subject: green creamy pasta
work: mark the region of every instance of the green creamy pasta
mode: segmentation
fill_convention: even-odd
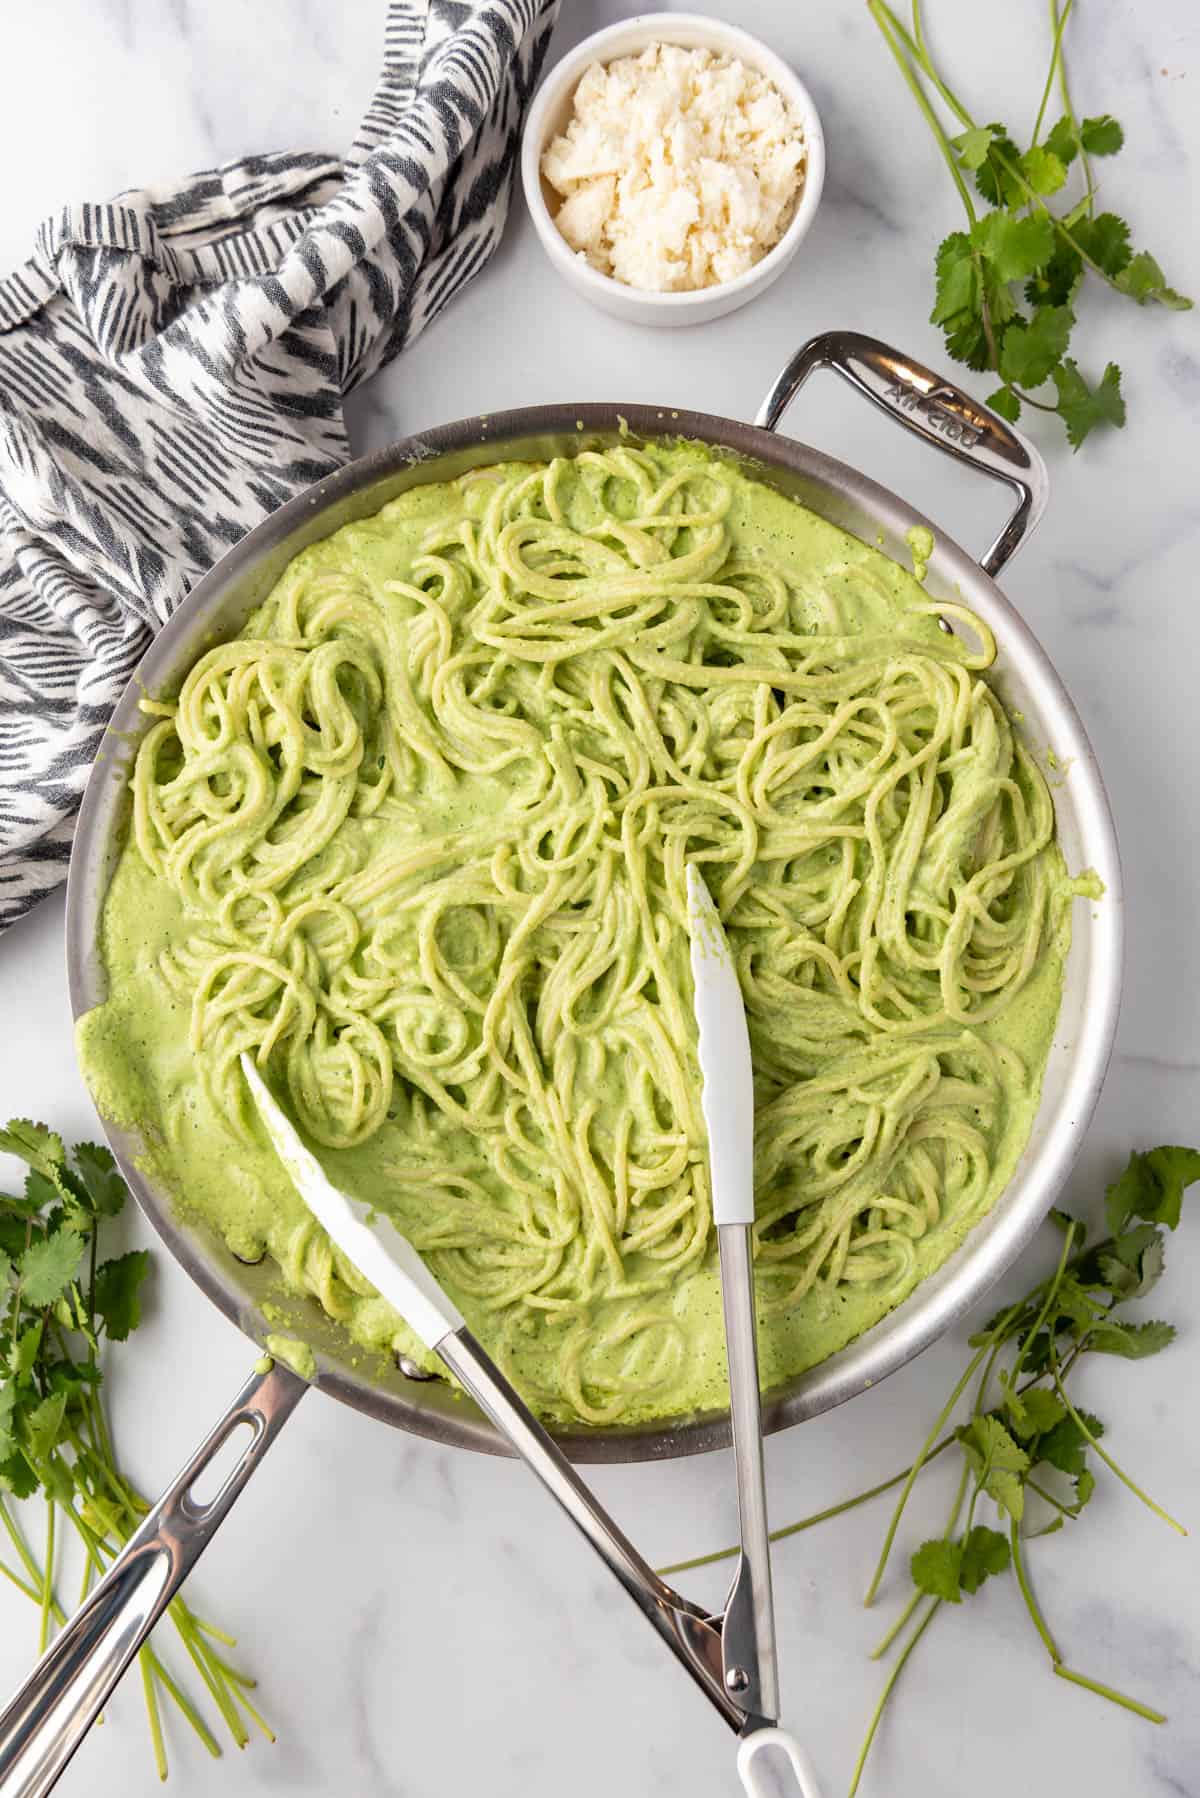
[[[324,1237],[272,1158],[238,1069],[247,1049],[340,1183],[394,1216],[498,1359],[544,1415],[599,1424],[674,1416],[721,1402],[724,1366],[688,960],[684,868],[700,863],[730,935],[748,1014],[756,1078],[757,1273],[765,1383],[775,1384],[842,1345],[893,1305],[948,1254],[1004,1187],[1031,1126],[1060,997],[1067,891],[1047,785],[984,676],[996,646],[978,618],[929,598],[899,566],[698,446],[622,447],[536,465],[506,464],[414,491],[299,555],[240,636],[203,654],[173,702],[145,701],[155,720],[135,758],[130,831],[106,904],[103,945],[111,997],[80,1024],[81,1054],[101,1110],[142,1128],[148,1160],[179,1201],[247,1256],[272,1255],[287,1291],[310,1294],[362,1344],[419,1354],[403,1324]]]

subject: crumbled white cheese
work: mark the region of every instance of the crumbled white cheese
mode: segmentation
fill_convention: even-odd
[[[575,90],[572,119],[544,152],[541,168],[548,185],[563,198],[554,220],[565,241],[595,268],[632,287],[662,292],[695,290],[726,282],[752,267],[778,242],[791,218],[804,180],[806,149],[801,123],[781,93],[765,76],[738,59],[656,42],[638,55],[588,67]]]

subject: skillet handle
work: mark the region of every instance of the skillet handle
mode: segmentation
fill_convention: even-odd
[[[150,1633],[307,1388],[305,1382],[277,1362],[268,1372],[252,1376],[222,1419],[147,1516],[116,1561],[38,1663],[29,1678],[0,1715],[0,1792],[7,1798],[40,1798],[50,1792],[128,1665]],[[233,1433],[241,1425],[249,1425],[253,1435],[216,1494],[203,1503],[193,1498],[192,1487]]]
[[[853,332],[830,332],[811,339],[787,362],[754,419],[756,424],[774,431],[805,380],[817,368],[832,368],[857,391],[923,441],[1014,490],[1017,506],[980,563],[987,574],[996,576],[1040,520],[1048,499],[1048,476],[1044,460],[1035,446],[1022,434],[953,383],[878,340]]]

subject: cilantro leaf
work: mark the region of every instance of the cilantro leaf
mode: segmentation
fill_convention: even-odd
[[[127,1195],[127,1188],[111,1153],[106,1147],[88,1143],[79,1143],[72,1150],[75,1166],[89,1196],[93,1210],[97,1216],[114,1217],[122,1211]]]
[[[1028,323],[1018,321],[1011,324],[1005,335],[999,358],[1001,376],[1017,388],[1035,388],[1047,381],[1066,349],[1074,322],[1073,314],[1068,307],[1045,306],[1035,313]]]
[[[989,366],[990,349],[981,316],[962,314],[953,324],[946,327],[946,349],[952,357],[978,372]]]
[[[985,263],[982,272],[987,308],[998,343],[1004,326],[1017,315],[1017,309],[1006,280],[1000,279],[992,267]]]
[[[1029,185],[1037,195],[1046,196],[1053,194],[1065,184],[1067,177],[1067,166],[1053,150],[1045,146],[1034,146],[1020,158],[1020,167]]]
[[[1064,1326],[1064,1319],[1077,1333],[1089,1328],[1103,1309],[1083,1286],[1075,1275],[1067,1274],[1060,1282],[1054,1297],[1051,1324],[1061,1330]]]
[[[1125,405],[1120,389],[1120,369],[1113,363],[1109,363],[1099,384],[1090,390],[1073,359],[1065,358],[1053,371],[1053,378],[1058,392],[1058,410],[1064,421],[1069,441],[1077,450],[1093,429],[1102,424],[1122,427],[1125,421]]]
[[[1001,387],[988,397],[985,404],[1007,421],[1014,423],[1019,420],[1021,413],[1021,400],[1009,387]]]
[[[1162,1273],[1164,1265],[1163,1239],[1160,1231],[1150,1224],[1139,1224],[1098,1245],[1079,1265],[1078,1274],[1081,1284],[1107,1291],[1116,1304],[1146,1296],[1156,1284]]]
[[[23,1299],[32,1307],[48,1306],[61,1296],[77,1275],[83,1255],[83,1241],[74,1232],[59,1230],[53,1234],[37,1238],[24,1253],[20,1266]]]
[[[1002,210],[983,215],[971,228],[971,241],[991,265],[999,279],[1005,282],[1024,279],[1036,273],[1050,260],[1054,246],[1054,233],[1050,218],[1045,212],[1020,217]]]
[[[24,1208],[26,1216],[35,1216],[60,1202],[63,1196],[62,1187],[58,1180],[52,1180],[39,1170],[31,1169],[27,1174],[24,1185]]]
[[[1156,1320],[1135,1324],[1125,1324],[1112,1321],[1097,1325],[1090,1334],[1088,1346],[1090,1351],[1115,1355],[1128,1359],[1143,1359],[1160,1352],[1174,1340],[1177,1332],[1171,1324]]]
[[[1028,280],[1024,289],[1024,296],[1028,304],[1034,307],[1067,305],[1075,290],[1082,272],[1083,264],[1080,255],[1070,244],[1060,240],[1045,266]]]
[[[43,1320],[39,1318],[20,1333],[11,1355],[13,1378],[18,1384],[24,1382],[29,1376],[35,1364],[43,1332]]]
[[[1114,278],[1120,275],[1130,261],[1129,227],[1121,217],[1109,211],[1090,219],[1082,218],[1073,226],[1073,236],[1080,247],[1105,273]]]
[[[1055,1394],[1043,1388],[1034,1387],[1022,1394],[1010,1393],[1006,1398],[1006,1407],[1013,1419],[1013,1427],[1024,1440],[1041,1435],[1055,1428],[1067,1414],[1065,1406]]]
[[[1071,1508],[1074,1515],[1078,1515],[1089,1501],[1095,1490],[1096,1483],[1094,1474],[1085,1466],[1074,1481],[1075,1503]]]
[[[973,127],[951,140],[951,146],[957,153],[961,165],[971,171],[979,169],[986,159],[994,139],[1001,128],[994,126]]]
[[[70,1395],[83,1385],[96,1386],[101,1383],[102,1376],[97,1366],[90,1362],[77,1362],[63,1359],[48,1364],[45,1369],[47,1383],[51,1390],[64,1390]]]
[[[1124,142],[1124,132],[1118,121],[1110,114],[1083,119],[1080,129],[1080,137],[1084,151],[1093,156],[1114,155],[1121,149]]]
[[[1069,1413],[1053,1429],[1038,1440],[1036,1451],[1038,1459],[1069,1476],[1081,1476],[1085,1470],[1085,1456],[1090,1443]],[[1100,1420],[1090,1413],[1080,1410],[1079,1415],[1092,1437],[1099,1439],[1105,1432]]]
[[[15,1498],[22,1499],[32,1496],[38,1489],[39,1479],[20,1450],[15,1450],[5,1458],[0,1460],[0,1488],[9,1491]]]
[[[25,1446],[31,1461],[42,1462],[48,1460],[57,1446],[66,1410],[67,1398],[65,1393],[59,1392],[48,1396],[26,1413],[22,1421]]]
[[[1063,116],[1056,123],[1044,140],[1046,149],[1056,156],[1066,168],[1073,162],[1078,152],[1078,141],[1074,125],[1067,116]]]
[[[5,1461],[13,1454],[16,1444],[13,1430],[16,1396],[16,1386],[10,1380],[0,1387],[0,1461]]]
[[[106,1261],[97,1268],[94,1295],[94,1308],[96,1316],[104,1325],[107,1336],[113,1341],[124,1341],[141,1320],[139,1289],[150,1268],[150,1256],[148,1250],[136,1250]]]
[[[42,1125],[19,1120],[0,1130],[0,1156],[11,1152],[27,1165],[24,1197],[0,1196],[0,1494],[21,1501],[41,1491],[48,1503],[51,1531],[58,1511],[82,1534],[94,1564],[112,1561],[146,1504],[118,1467],[100,1411],[89,1399],[103,1381],[101,1333],[114,1344],[125,1339],[140,1321],[141,1292],[152,1259],[146,1249],[113,1256],[95,1265],[106,1222],[122,1210],[128,1193],[110,1151],[96,1144],[78,1144],[67,1157],[62,1138]],[[192,1632],[196,1668],[238,1741],[244,1740],[237,1714],[244,1695],[233,1672],[196,1627],[184,1599],[174,1602],[182,1626]],[[29,1580],[18,1582],[45,1606],[42,1569],[21,1549]],[[154,1688],[146,1690],[160,1778],[167,1770],[157,1726]],[[218,1748],[185,1696],[169,1679],[170,1688],[214,1752]]]
[[[1106,1218],[1111,1231],[1116,1236],[1132,1218],[1145,1215],[1156,1208],[1159,1200],[1158,1188],[1144,1153],[1133,1151],[1119,1177],[1107,1187],[1105,1200]]]
[[[77,1497],[72,1472],[59,1455],[51,1454],[37,1467],[42,1486],[46,1494],[65,1507],[69,1507]]]
[[[1010,171],[1020,164],[1020,152],[1003,125],[994,122],[989,128],[992,134],[985,158],[976,170],[976,188],[991,206],[1021,205],[1024,195],[1020,183]]]
[[[1164,1145],[1146,1152],[1133,1152],[1126,1167],[1106,1193],[1106,1214],[1110,1230],[1117,1237],[1134,1216],[1174,1230],[1180,1221],[1183,1193],[1200,1178],[1200,1151],[1184,1147]]]
[[[1034,1377],[1045,1372],[1049,1365],[1055,1345],[1055,1337],[1046,1329],[1040,1329],[1035,1337],[1027,1339],[1024,1348],[1024,1371]]]
[[[1011,1557],[1009,1542],[1000,1532],[982,1525],[974,1525],[962,1543],[961,1556],[960,1583],[963,1591],[973,1595],[988,1577],[1002,1573],[1008,1569]]]
[[[27,1230],[25,1221],[21,1217],[0,1215],[0,1248],[10,1259],[14,1260],[19,1257],[25,1247]]]
[[[978,276],[970,239],[965,232],[956,232],[947,237],[939,247],[936,257],[936,297],[929,321],[936,324],[946,323],[961,312],[975,310],[978,302]]]
[[[1141,305],[1153,301],[1173,310],[1187,310],[1192,308],[1193,301],[1167,285],[1162,271],[1156,260],[1146,252],[1141,252],[1130,260],[1117,277],[1117,286]]]
[[[12,1154],[57,1183],[56,1173],[61,1170],[66,1155],[62,1138],[44,1125],[25,1119],[10,1120],[6,1128],[0,1129],[0,1153]]]
[[[910,1570],[913,1582],[919,1591],[955,1604],[961,1603],[960,1574],[963,1556],[962,1544],[944,1539],[931,1539],[916,1550],[911,1559]]]
[[[985,1415],[974,1419],[958,1433],[982,1490],[1013,1518],[1019,1521],[1024,1509],[1024,1476],[1030,1468],[1029,1457],[995,1415]]]

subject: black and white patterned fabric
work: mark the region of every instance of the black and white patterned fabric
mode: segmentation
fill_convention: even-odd
[[[503,231],[522,121],[547,46],[558,0],[390,0],[382,77],[348,158],[289,152],[244,159],[169,186],[126,192],[106,203],[69,205],[42,225],[32,257],[0,284],[0,929],[64,878],[75,813],[113,705],[152,635],[206,569],[265,515],[349,458],[341,397],[396,356],[485,263]]]

